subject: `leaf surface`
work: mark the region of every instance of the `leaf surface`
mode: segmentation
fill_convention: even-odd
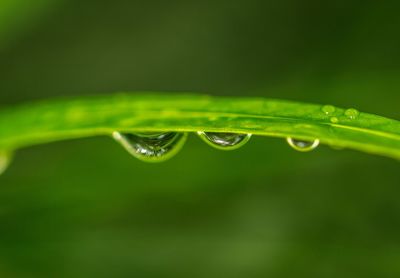
[[[224,97],[213,97],[205,95],[142,94],[120,94],[82,98],[50,100],[7,108],[0,111],[0,150],[14,150],[24,147],[61,140],[93,136],[111,135],[113,131],[130,132],[174,131],[189,132],[204,131],[238,133],[250,133],[257,135],[279,137],[291,137],[301,140],[313,140],[318,138],[321,143],[340,148],[349,148],[374,154],[400,159],[400,121],[362,112],[351,118],[344,109],[336,108],[327,113],[321,105],[294,102],[281,100],[258,98]]]

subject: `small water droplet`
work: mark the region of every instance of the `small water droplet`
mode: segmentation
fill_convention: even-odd
[[[0,175],[2,175],[7,169],[11,162],[12,158],[12,154],[8,152],[4,151],[0,151]]]
[[[331,123],[334,123],[335,124],[339,122],[339,119],[336,117],[331,117],[330,119]]]
[[[123,146],[130,154],[139,159],[146,162],[162,162],[176,155],[182,148],[187,138],[187,133],[181,133],[172,132],[162,133],[122,133],[117,131],[113,133],[113,138]]]
[[[322,112],[327,115],[332,115],[336,110],[336,108],[334,106],[330,105],[326,105],[322,107]]]
[[[311,151],[315,149],[319,146],[320,142],[319,138],[312,141],[310,141],[300,140],[289,137],[287,139],[288,144],[294,149],[301,152],[307,152]]]
[[[347,109],[345,112],[345,114],[348,118],[352,119],[352,120],[357,118],[359,114],[359,111],[353,108],[349,108],[351,109]]]
[[[237,149],[241,147],[249,141],[252,135],[250,134],[227,133],[219,132],[205,132],[199,131],[198,134],[206,143],[218,149],[225,150],[233,150]]]

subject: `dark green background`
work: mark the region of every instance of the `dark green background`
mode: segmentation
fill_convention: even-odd
[[[351,151],[337,151],[324,146],[309,154],[296,153],[281,140],[268,138],[254,138],[242,149],[232,152],[214,150],[192,135],[180,155],[165,163],[154,166],[135,160],[109,138],[93,138],[57,143],[20,150],[10,168],[0,179],[0,277],[400,277],[400,163],[393,160]],[[5,106],[42,98],[143,90],[183,92],[191,91],[220,95],[258,96],[280,98],[357,108],[361,110],[400,119],[400,22],[398,1],[297,1],[293,0],[257,1],[178,1],[0,0],[0,105]]]

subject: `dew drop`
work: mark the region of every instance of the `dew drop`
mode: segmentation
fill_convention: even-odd
[[[201,131],[197,132],[201,139],[202,139],[209,145],[218,149],[225,150],[234,150],[239,148],[246,144],[250,139],[252,135],[252,134],[225,133],[221,132],[206,132]]]
[[[336,108],[334,106],[330,105],[326,105],[322,107],[322,112],[327,115],[332,115],[336,110]]]
[[[320,142],[319,138],[312,141],[299,140],[289,137],[287,139],[288,144],[294,149],[301,152],[307,152],[311,151],[315,149],[319,146]]]
[[[357,118],[359,114],[359,111],[353,108],[349,108],[351,109],[347,109],[345,112],[345,114],[348,118],[352,119],[352,120]]]
[[[12,159],[12,155],[8,152],[4,151],[0,151],[0,175],[2,175],[7,169],[10,164]]]
[[[339,122],[339,119],[336,117],[331,117],[330,119],[331,123],[334,123],[335,124]]]
[[[187,138],[187,133],[181,133],[172,132],[162,133],[122,133],[117,131],[113,133],[113,138],[118,142],[132,155],[140,160],[147,162],[162,162],[169,159],[178,153],[182,148]]]

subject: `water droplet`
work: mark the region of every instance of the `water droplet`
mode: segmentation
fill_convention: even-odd
[[[359,116],[359,111],[353,108],[349,108],[351,109],[347,109],[345,112],[345,115],[349,118],[353,120],[353,119],[357,118],[358,114]]]
[[[326,105],[322,107],[322,112],[327,115],[332,115],[336,110],[336,108],[334,106],[330,105]]]
[[[336,117],[332,117],[331,116],[330,121],[335,124],[339,122],[339,119]]]
[[[199,131],[198,134],[206,143],[218,149],[225,150],[233,150],[237,149],[241,147],[249,141],[251,137],[251,134],[226,133],[220,132],[205,132]]]
[[[0,175],[4,173],[7,169],[10,164],[12,159],[12,155],[8,152],[4,151],[0,151]]]
[[[137,133],[133,134],[129,133],[113,132],[113,138],[123,146],[130,154],[139,159],[146,162],[162,162],[172,157],[181,150],[187,138],[187,133],[181,133],[170,132],[164,133]]]
[[[312,141],[299,140],[289,137],[287,139],[288,144],[294,149],[301,152],[307,152],[311,151],[315,149],[319,146],[320,142],[319,138]]]

